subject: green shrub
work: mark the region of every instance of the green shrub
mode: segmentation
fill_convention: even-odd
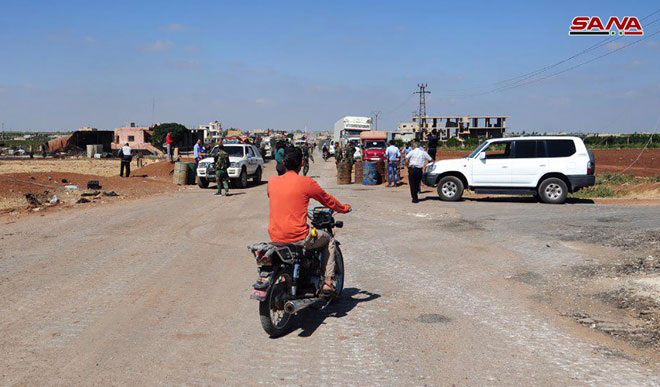
[[[610,187],[602,185],[594,185],[596,186],[587,187],[571,195],[571,197],[580,198],[606,198],[619,197],[624,195],[628,192],[616,190]]]

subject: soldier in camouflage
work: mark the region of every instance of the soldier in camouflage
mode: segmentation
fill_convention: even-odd
[[[300,147],[302,152],[303,158],[303,175],[306,176],[309,170],[309,163],[310,157],[313,163],[314,161],[313,156],[308,143],[307,144],[306,138],[304,135],[301,139],[305,142]]]
[[[224,189],[224,196],[228,196],[229,184],[228,169],[230,162],[228,153],[224,151],[224,147],[221,141],[218,146],[218,152],[214,156],[214,164],[216,172],[217,191],[215,195],[222,195],[222,189]]]
[[[336,163],[345,162],[352,164],[354,164],[354,156],[355,150],[354,146],[350,143],[344,143],[338,146],[340,147],[336,151]]]

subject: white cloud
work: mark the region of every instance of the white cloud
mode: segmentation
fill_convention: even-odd
[[[625,46],[625,44],[620,42],[610,42],[612,43],[608,43],[604,46],[608,49],[613,50],[619,49]]]
[[[174,43],[170,41],[157,41],[150,43],[146,44],[141,47],[141,51],[148,52],[158,52],[165,51],[171,49],[174,45]]]
[[[172,24],[164,25],[158,27],[159,30],[164,31],[171,32],[184,31],[188,29],[184,26],[179,24],[173,23]]]
[[[256,99],[255,103],[261,105],[265,104],[268,101],[265,98],[261,97]]]
[[[640,93],[640,92],[636,90],[630,90],[628,91],[627,91],[623,94],[624,98],[629,99],[631,99],[636,97],[641,94]]]
[[[90,43],[94,43],[98,40],[96,38],[89,36],[84,36],[83,39],[86,42]]]
[[[181,61],[170,61],[166,62],[168,65],[179,69],[188,69],[198,67],[200,66],[200,63],[196,61],[192,60],[183,60]]]

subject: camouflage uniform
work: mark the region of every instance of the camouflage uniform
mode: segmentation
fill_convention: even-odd
[[[310,150],[307,141],[300,146],[302,152],[303,158],[303,175],[306,176],[309,170],[309,161],[311,157],[312,162],[314,162],[313,155],[312,157],[312,153]]]
[[[216,172],[217,191],[216,195],[222,195],[222,189],[224,188],[226,196],[228,194],[229,186],[229,181],[227,169],[230,165],[229,156],[224,150],[220,149],[214,157],[214,164]]]

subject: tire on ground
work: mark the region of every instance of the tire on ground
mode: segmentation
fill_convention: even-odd
[[[238,178],[234,180],[233,178],[232,181],[237,188],[247,188],[247,172],[245,168],[242,168],[241,172]]]
[[[446,201],[456,201],[460,200],[464,191],[464,186],[462,181],[458,177],[452,176],[446,176],[440,180],[437,187],[437,191],[439,196],[441,200]]]
[[[198,186],[203,189],[208,187],[209,185],[209,180],[206,178],[198,177]]]
[[[254,185],[258,185],[261,183],[262,177],[262,171],[261,167],[258,167],[253,177],[253,181]]]
[[[568,192],[568,188],[566,184],[562,179],[558,178],[551,177],[543,180],[539,186],[538,191],[538,195],[541,201],[545,203],[552,204],[562,204],[565,202]]]

